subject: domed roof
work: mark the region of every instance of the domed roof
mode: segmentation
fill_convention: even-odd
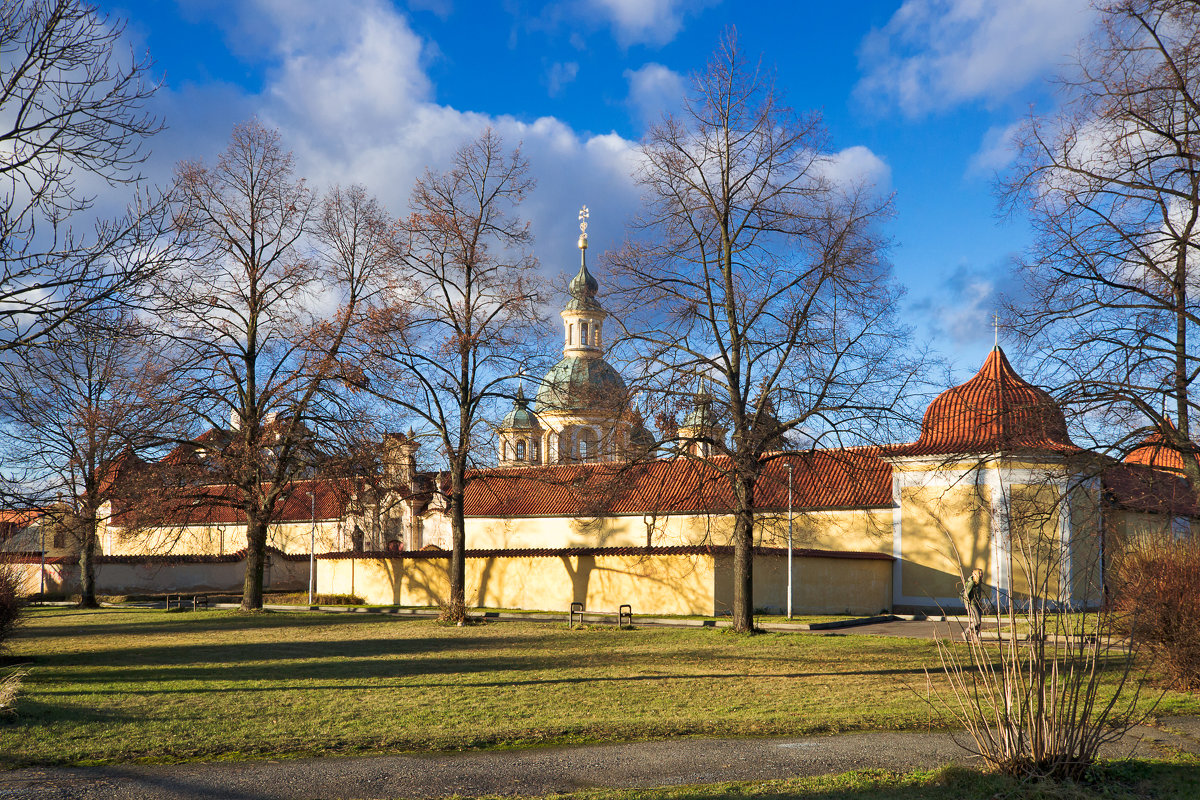
[[[580,270],[568,284],[568,289],[572,298],[566,305],[566,310],[601,310],[602,308],[595,298],[598,291],[598,282],[587,269],[585,260],[581,260]]]
[[[1080,450],[1070,439],[1062,410],[1048,393],[1026,382],[1016,373],[998,345],[990,353],[979,372],[967,382],[942,392],[930,405],[923,416],[921,436],[916,443],[888,448],[889,455],[930,455],[990,452],[1024,449],[1074,452]]]
[[[1174,472],[1181,475],[1185,473],[1185,467],[1181,453],[1169,445],[1167,438],[1163,433],[1155,431],[1148,436],[1125,457],[1124,462],[1129,463],[1140,464],[1164,471]],[[1174,425],[1170,420],[1165,421],[1174,430]]]
[[[534,430],[539,428],[536,417],[528,406],[529,400],[525,397],[523,387],[518,387],[518,391],[511,410],[504,417],[501,424],[501,429]]]
[[[535,412],[539,414],[549,411],[594,411],[614,413],[624,409],[628,394],[626,386],[619,373],[602,358],[574,356],[566,356],[547,372],[536,395]]]
[[[709,393],[703,389],[694,395],[694,404],[692,410],[684,417],[680,427],[685,428],[711,428],[717,426],[717,419],[712,407],[713,399]]]

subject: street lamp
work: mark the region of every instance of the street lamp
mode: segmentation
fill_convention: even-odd
[[[308,602],[310,610],[314,610],[315,556],[315,535],[316,531],[315,520],[315,493],[309,490],[306,494],[310,497],[311,511],[310,548],[310,565],[308,589]]]
[[[788,472],[788,522],[787,587],[787,618],[792,619],[793,577],[793,464],[790,459],[786,464]]]
[[[39,522],[40,546],[39,594],[40,602],[45,602],[45,560],[46,556],[45,543],[45,532],[46,528],[45,521],[45,517],[43,514],[43,518]]]

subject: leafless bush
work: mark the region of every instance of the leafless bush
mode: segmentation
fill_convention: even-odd
[[[1121,558],[1117,571],[1118,588],[1113,602],[1135,641],[1139,642],[1169,685],[1184,690],[1200,689],[1200,547],[1190,541],[1151,546],[1127,553]]]
[[[20,584],[17,574],[8,565],[0,565],[0,647],[1,649],[17,625],[20,613],[25,601],[20,594]]]

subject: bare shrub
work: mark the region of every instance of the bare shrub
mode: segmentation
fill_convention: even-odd
[[[1150,657],[1167,682],[1174,688],[1189,690],[1200,688],[1200,557],[1200,547],[1190,541],[1160,544],[1127,552],[1120,560],[1117,570],[1118,587],[1113,605],[1121,615],[1130,634]]]
[[[23,671],[14,671],[0,677],[0,713],[12,713],[15,702],[22,679],[26,673]]]
[[[461,625],[468,621],[467,605],[464,602],[451,599],[443,603],[439,603],[439,612],[438,621],[445,623],[450,623]]]
[[[998,493],[1008,540],[1000,567],[1011,578],[1008,590],[997,593],[989,618],[998,635],[970,636],[966,645],[939,638],[938,652],[949,689],[937,693],[943,709],[971,738],[965,747],[1002,773],[1023,779],[1084,779],[1104,744],[1115,741],[1150,712],[1140,701],[1144,675],[1135,673],[1137,649],[1120,631],[1112,608],[1099,608],[1100,586],[1094,579],[1086,590],[1075,593],[1063,581],[1064,572],[1078,570],[1097,579],[1100,553],[1073,565],[1065,559],[1082,555],[1063,545],[1058,518],[1073,511],[1062,504],[1072,496],[1071,485],[1061,492],[1055,489],[1056,474],[1050,468],[1038,483],[1002,487]]]
[[[0,565],[0,647],[1,649],[17,625],[20,613],[25,603],[25,599],[20,595],[20,584],[17,574],[8,565]]]

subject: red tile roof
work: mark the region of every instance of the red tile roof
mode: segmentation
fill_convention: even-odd
[[[1048,393],[1024,381],[1014,370],[998,345],[992,350],[979,372],[967,382],[942,392],[930,405],[923,416],[921,436],[916,443],[887,447],[887,456],[916,456],[962,454],[1020,450],[1037,450],[1075,453],[1081,450],[1070,440],[1062,410]]]
[[[634,464],[617,462],[482,470],[472,474],[467,485],[464,508],[467,517],[555,516],[587,516],[609,514],[724,512],[733,508],[733,491],[726,473],[729,458],[721,457],[705,461],[682,458]],[[793,507],[797,509],[888,507],[892,502],[891,467],[870,450],[831,450],[776,455],[767,463],[757,486],[756,507],[763,509],[787,508],[787,462],[793,464]]]
[[[1200,506],[1188,482],[1181,476],[1140,464],[1116,464],[1106,469],[1102,476],[1102,483],[1107,501],[1120,508],[1137,512],[1168,514],[1175,516],[1200,516]]]
[[[173,500],[168,500],[153,511],[137,511],[144,524],[167,526],[182,525],[245,524],[246,516],[239,506],[238,489],[229,485],[202,485],[181,490]],[[306,494],[311,490],[315,495],[315,519],[319,521],[345,518],[354,483],[347,479],[318,479],[297,481],[291,484],[275,516],[274,522],[308,522],[314,517],[312,501]],[[116,523],[123,527],[132,521],[118,513]]]
[[[1181,454],[1167,443],[1167,438],[1160,432],[1155,432],[1148,436],[1124,458],[1124,462],[1134,464],[1140,464],[1158,469],[1181,474],[1185,472],[1184,462]],[[1168,420],[1168,425],[1174,426]]]
[[[21,509],[0,509],[0,525],[10,525],[18,527],[23,527],[40,518],[43,512],[37,510]]]

